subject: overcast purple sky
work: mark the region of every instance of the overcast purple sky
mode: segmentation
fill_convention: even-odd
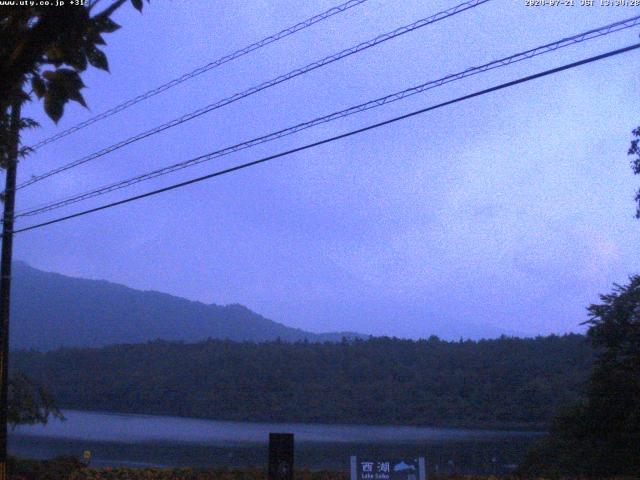
[[[640,222],[634,219],[634,192],[639,182],[632,174],[626,153],[632,128],[639,124],[638,51],[435,111],[397,124],[176,191],[16,236],[15,257],[42,269],[80,277],[106,279],[136,288],[157,290],[208,303],[240,303],[276,321],[313,331],[345,330],[413,337],[495,335],[499,330],[529,335],[581,331],[587,305],[639,270],[638,241]],[[430,80],[640,13],[640,7],[571,7],[525,7],[525,0],[495,0],[248,98],[19,192],[19,210],[211,151]],[[43,116],[39,103],[28,110],[44,125],[25,140],[38,140],[175,77],[337,4],[333,1],[248,0],[244,1],[153,1],[140,16],[129,5],[116,15],[123,28],[107,38],[111,74],[88,71],[85,95],[92,112],[71,105],[58,127]],[[392,29],[456,5],[457,1],[373,0],[208,73],[41,150],[20,165],[20,180],[63,164],[129,136]],[[446,86],[415,97],[202,165],[38,218],[42,220],[169,184],[398,115],[489,86],[639,41],[637,27]]]

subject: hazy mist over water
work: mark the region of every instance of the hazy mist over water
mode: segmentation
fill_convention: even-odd
[[[47,425],[19,426],[10,434],[10,450],[15,454],[36,458],[49,458],[56,455],[80,455],[86,449],[93,451],[92,465],[163,466],[234,466],[263,465],[266,455],[269,432],[289,432],[295,434],[297,462],[303,467],[340,469],[346,467],[349,454],[372,455],[429,455],[433,462],[445,464],[452,458],[462,467],[470,471],[480,471],[490,465],[490,459],[496,456],[505,464],[516,462],[525,449],[540,434],[529,432],[435,428],[398,426],[342,425],[232,422],[161,416],[118,414],[68,410],[63,412],[67,420],[63,422],[53,420]]]
[[[64,414],[67,420],[62,422],[54,420],[47,425],[23,425],[16,428],[15,433],[20,435],[122,442],[145,442],[166,441],[196,443],[238,443],[267,442],[269,432],[279,432],[284,431],[294,433],[297,442],[366,443],[388,442],[435,441],[470,439],[484,439],[525,435],[532,435],[523,432],[393,426],[334,425],[289,423],[259,423],[219,421],[163,416],[122,414],[66,410]]]

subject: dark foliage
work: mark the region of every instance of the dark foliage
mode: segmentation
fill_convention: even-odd
[[[183,468],[131,468],[127,467],[111,468],[89,468],[83,463],[72,457],[59,457],[54,459],[42,461],[10,458],[8,464],[9,480],[267,480],[265,469],[255,467],[230,470],[225,468],[205,469]],[[294,473],[294,480],[346,480],[348,476],[346,472],[314,471],[296,469]],[[485,480],[480,476],[477,480]]]
[[[640,174],[640,127],[638,127],[632,131],[633,136],[636,137],[632,141],[628,153],[629,155],[633,155],[636,157],[632,160],[631,164],[633,172],[637,175]],[[635,199],[637,204],[636,211],[636,218],[640,218],[640,189],[636,194]]]
[[[84,5],[68,5],[63,8],[39,2],[24,2],[31,5],[0,6],[0,115],[6,115],[8,107],[19,99],[24,101],[26,93],[25,84],[38,98],[43,100],[46,113],[56,123],[63,114],[65,103],[75,101],[86,107],[81,91],[84,86],[80,76],[89,66],[108,71],[107,57],[99,47],[106,45],[104,35],[115,31],[121,27],[109,17],[128,0],[115,0],[99,12],[94,8],[100,1],[88,0]],[[141,11],[143,4],[142,0],[130,0],[134,7]]]
[[[9,480],[66,480],[73,478],[74,474],[82,473],[86,466],[74,457],[68,456],[63,456],[48,460],[41,461],[37,460],[24,460],[13,457],[8,457],[8,466]]]
[[[50,416],[60,419],[64,419],[53,398],[49,392],[22,373],[18,372],[9,379],[8,390],[8,413],[7,415],[8,423],[14,426],[21,424],[34,424],[38,423],[45,424],[48,422]]]
[[[97,349],[63,349],[47,353],[32,351],[15,352],[11,363],[51,389],[61,407],[94,410],[171,415],[233,420],[392,424],[544,429],[559,406],[577,401],[592,362],[592,352],[582,335],[528,339],[502,338],[497,340],[446,342],[433,337],[428,340],[414,341],[384,338],[326,343],[240,343],[218,340],[187,344],[158,341],[141,344],[118,345]]]
[[[616,285],[612,294],[600,296],[602,303],[589,307],[590,318],[588,335],[598,354],[588,385],[586,400],[555,420],[550,437],[533,451],[522,467],[522,472],[558,475],[567,474],[595,476],[637,474],[640,470],[640,276],[633,276],[628,285],[623,287]]]

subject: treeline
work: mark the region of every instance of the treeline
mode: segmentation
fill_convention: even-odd
[[[53,352],[21,351],[13,353],[11,365],[46,387],[53,394],[60,408],[168,415],[217,419],[251,421],[389,424],[496,428],[545,429],[558,407],[579,401],[593,361],[593,352],[582,335],[566,335],[521,339],[504,337],[494,340],[447,342],[434,337],[420,341],[380,338],[332,343],[240,343],[218,340],[189,344],[162,341],[111,346],[98,349],[61,349]]]

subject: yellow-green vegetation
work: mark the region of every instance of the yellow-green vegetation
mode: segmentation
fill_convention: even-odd
[[[75,458],[71,457],[62,457],[52,460],[44,461],[11,459],[9,463],[9,480],[267,480],[267,475],[265,469],[256,467],[252,468],[232,469],[221,468],[215,469],[173,468],[130,468],[126,467],[116,468],[90,468]],[[294,480],[348,480],[348,472],[296,470]],[[429,475],[429,480],[526,480],[526,478],[536,478],[536,480],[543,480],[543,477],[522,477],[466,475],[438,476]],[[632,480],[638,477],[600,477],[603,480]],[[559,480],[568,480],[568,477],[555,477]],[[580,480],[580,477],[571,477],[571,480]]]
[[[130,468],[126,467],[116,468],[90,468],[74,457],[62,457],[52,460],[44,461],[11,459],[9,463],[9,480],[243,480],[266,480],[267,476],[264,468],[222,469],[168,468]],[[295,480],[347,480],[347,474],[343,472],[316,471],[300,470],[295,473]]]
[[[221,469],[208,470],[182,469],[134,469],[128,468],[108,469],[93,469],[89,468],[75,472],[70,476],[69,480],[184,480],[266,480],[267,476],[264,470],[256,468],[252,469],[231,470]],[[295,475],[295,480],[347,480],[347,473],[320,471],[313,472],[307,471],[298,471]]]

